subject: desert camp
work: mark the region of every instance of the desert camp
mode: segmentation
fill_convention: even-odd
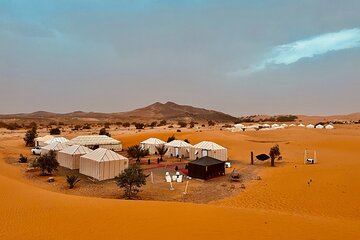
[[[58,152],[58,161],[60,165],[60,166],[71,169],[79,169],[80,163],[80,157],[93,151],[93,150],[90,149],[84,146],[78,145],[72,145]]]

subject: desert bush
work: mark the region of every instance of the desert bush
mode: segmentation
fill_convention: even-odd
[[[179,121],[178,124],[179,126],[183,128],[187,126],[187,123],[183,121]]]
[[[158,125],[159,126],[165,126],[167,123],[167,121],[165,120],[161,120]]]
[[[41,171],[41,175],[47,175],[47,174],[51,175],[53,171],[57,170],[57,169],[59,165],[58,161],[56,159],[56,153],[52,150],[48,152],[50,153],[40,156],[37,160],[37,162]]]
[[[25,156],[21,154],[20,154],[19,158],[19,162],[22,163],[27,163],[28,162],[28,158]]]
[[[275,166],[275,159],[280,156],[281,152],[280,154],[280,149],[278,144],[274,145],[270,150],[269,155],[271,159],[271,166]]]
[[[157,125],[157,121],[153,121],[152,123],[151,121],[150,127],[156,127]]]
[[[105,122],[107,123],[104,123],[104,128],[109,129],[111,124],[109,122]]]
[[[208,126],[215,126],[215,122],[211,120],[208,121]]]
[[[131,124],[128,122],[126,122],[121,125],[124,125],[122,126],[126,128],[130,127]]]
[[[136,123],[134,124],[136,129],[144,129],[145,128],[145,124],[143,123]]]
[[[61,134],[61,130],[58,128],[53,128],[51,129],[50,130],[50,135],[60,135]]]
[[[163,161],[163,157],[166,153],[168,150],[168,149],[165,145],[162,145],[154,147],[156,148],[157,152],[160,156],[160,161]]]
[[[187,139],[184,139],[184,142],[190,143],[191,142]]]
[[[33,128],[27,131],[24,138],[23,138],[25,142],[25,145],[31,147],[35,145],[35,139],[37,136],[37,128],[34,126]]]
[[[178,128],[176,132],[181,132],[180,128],[179,130]]]
[[[131,165],[129,168],[125,169],[123,173],[119,175],[116,179],[116,183],[118,187],[124,189],[124,195],[126,199],[134,199],[142,186],[147,184],[146,183],[146,177],[141,168],[138,164],[134,164],[136,165]]]
[[[82,128],[83,129],[87,129],[87,130],[91,129],[91,124],[87,123],[85,123]]]
[[[101,128],[99,132],[99,135],[105,135],[111,137],[111,135],[105,128]]]

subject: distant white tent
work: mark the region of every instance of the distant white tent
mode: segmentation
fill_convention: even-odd
[[[165,145],[168,149],[167,153],[166,154],[167,156],[171,156],[187,158],[189,157],[190,147],[191,149],[192,145],[184,141],[180,140],[174,140],[170,142],[165,144]]]
[[[284,123],[285,124],[280,125],[283,127],[288,127],[288,125]]]
[[[318,126],[317,124],[315,128],[318,129],[324,129],[324,126],[320,124],[318,124]]]
[[[245,125],[241,124],[235,124],[234,127],[238,129],[241,129],[245,127]]]
[[[146,140],[145,140],[140,143],[140,145],[142,149],[148,149],[150,154],[152,155],[157,154],[157,150],[156,147],[164,145],[166,142],[163,141],[157,138],[150,138]]]
[[[281,127],[277,124],[273,124],[272,123],[271,128],[278,128]]]
[[[79,136],[72,139],[66,144],[71,145],[80,145],[85,146],[91,149],[102,148],[103,148],[115,151],[120,151],[122,150],[122,146],[121,142],[105,135],[87,135],[83,136]]]
[[[262,125],[262,128],[270,128],[271,126],[270,125],[265,123],[265,124]]]
[[[86,154],[92,152],[92,150],[84,146],[78,145],[73,145],[69,147],[62,150],[58,152],[58,161],[60,165],[60,166],[65,167],[71,169],[79,169],[80,162],[80,158],[81,156]]]
[[[327,126],[326,124],[325,129],[334,129],[334,126],[330,124],[328,125]]]
[[[305,127],[305,125],[300,123],[298,126],[301,127]]]
[[[51,139],[50,139],[44,142],[47,144],[51,144],[55,142],[57,142],[64,143],[69,141],[69,140],[63,137],[55,137]]]
[[[314,128],[314,125],[313,124],[309,124],[305,127],[308,128]]]
[[[70,147],[64,143],[56,142],[54,142],[46,146],[41,148],[41,155],[47,154],[48,152],[53,151],[55,152],[56,156],[57,159],[58,152],[68,147]]]
[[[80,162],[79,171],[80,173],[91,177],[101,181],[102,180],[113,179],[129,167],[129,160],[125,157],[110,150],[102,148],[99,148],[91,152],[80,157]]]
[[[227,149],[220,145],[213,142],[207,141],[203,141],[193,146],[190,150],[190,159],[195,160],[195,159],[207,156],[223,161],[227,161],[228,157]]]
[[[288,126],[292,127],[297,126],[295,124],[291,124]]]
[[[45,143],[45,142],[50,140],[56,137],[52,135],[45,135],[47,136],[39,137],[38,137],[34,139],[35,143],[35,146],[43,147],[47,145],[49,145]]]

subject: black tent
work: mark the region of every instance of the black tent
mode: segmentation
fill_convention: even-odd
[[[225,162],[216,159],[208,156],[206,156],[193,161],[192,161],[188,163],[188,174],[190,177],[204,179],[204,180],[222,175],[225,175]]]
[[[264,161],[269,159],[271,157],[266,154],[259,154],[261,155],[257,155],[256,158],[261,161]]]

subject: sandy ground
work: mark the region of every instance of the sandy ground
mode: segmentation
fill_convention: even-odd
[[[203,239],[360,239],[360,126],[348,126],[344,125],[331,130],[292,128],[282,130],[233,133],[217,130],[204,130],[199,132],[190,129],[174,135],[180,139],[188,138],[192,144],[204,140],[214,141],[228,148],[230,159],[236,160],[235,166],[240,169],[249,167],[250,150],[257,154],[267,152],[272,145],[279,143],[284,160],[274,168],[269,167],[269,163],[257,162],[252,167],[262,180],[248,182],[245,189],[230,197],[215,199],[207,204],[147,201],[130,201],[78,196],[58,192],[27,177],[20,165],[8,164],[12,161],[10,156],[18,155],[24,151],[23,143],[19,140],[16,133],[0,135],[0,239],[151,239],[174,238]],[[125,147],[139,142],[151,136],[166,139],[174,130],[151,130],[138,133],[131,131],[115,131],[111,134],[123,142]],[[303,153],[305,148],[316,149],[319,163],[315,165],[303,165]]]

